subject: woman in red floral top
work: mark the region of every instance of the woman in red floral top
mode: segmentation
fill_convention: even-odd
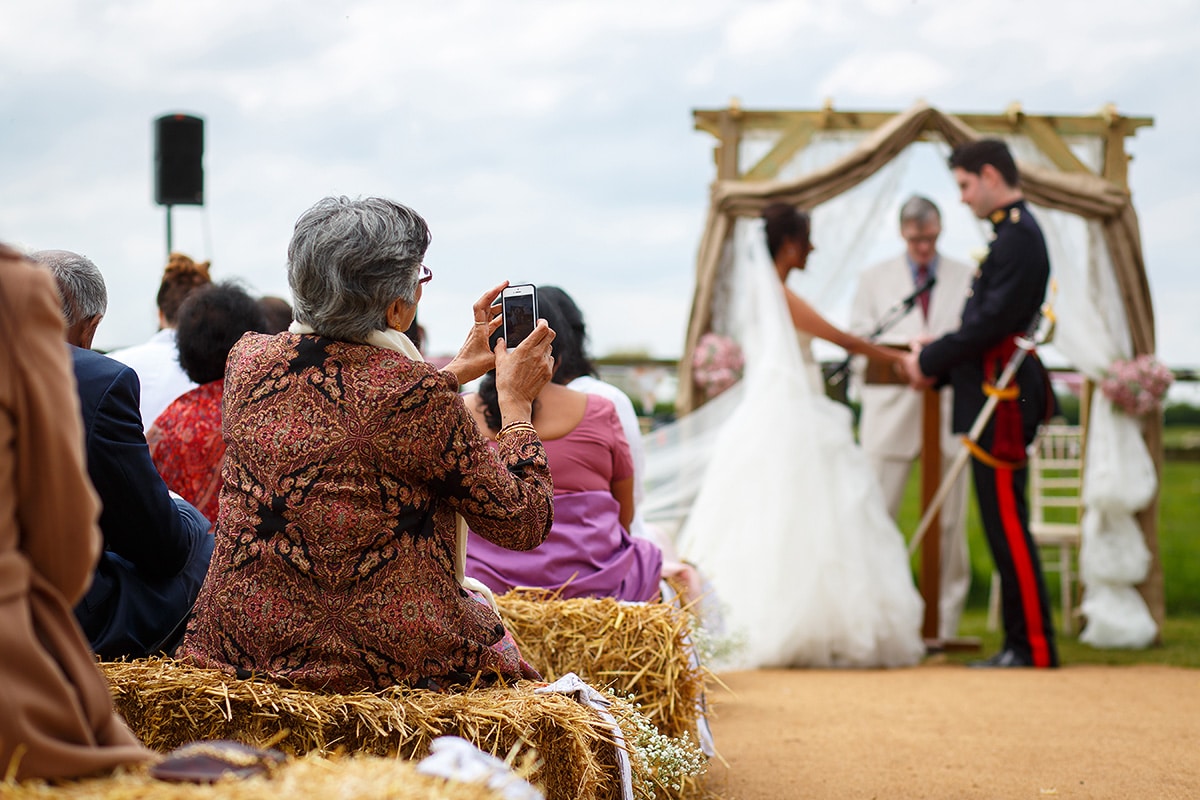
[[[224,422],[227,447],[213,560],[179,655],[200,666],[273,677],[309,688],[343,692],[402,684],[435,687],[483,678],[537,677],[511,645],[497,614],[465,589],[455,562],[458,516],[489,541],[526,551],[542,543],[552,522],[552,486],[544,448],[529,422],[534,398],[551,376],[550,344],[554,335],[543,321],[518,348],[488,350],[488,336],[499,324],[498,285],[474,304],[475,324],[459,355],[441,372],[427,365],[401,332],[411,324],[429,272],[421,263],[429,242],[428,227],[413,210],[384,199],[326,198],[299,218],[289,248],[288,270],[296,317],[292,332],[272,336],[246,335],[231,351],[225,379]],[[503,421],[497,450],[488,447],[456,390],[495,367]]]
[[[225,444],[222,435],[222,401],[226,360],[231,347],[244,333],[266,331],[267,321],[257,301],[234,284],[216,284],[196,290],[180,306],[176,335],[180,364],[189,379],[199,385],[173,401],[156,420],[146,436],[155,465],[167,486],[195,506],[212,523],[216,522]]]

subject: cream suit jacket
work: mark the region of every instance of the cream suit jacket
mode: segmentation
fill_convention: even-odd
[[[860,440],[865,451],[871,456],[900,459],[914,459],[920,454],[922,440],[922,394],[902,385],[863,385],[861,379],[862,358],[855,373],[861,398]],[[919,303],[915,303],[910,311],[878,339],[881,343],[905,345],[922,336],[936,338],[958,328],[962,309],[974,278],[975,270],[966,264],[939,254],[936,282],[931,294],[928,320],[924,319]],[[903,255],[868,268],[860,277],[851,313],[851,330],[858,335],[868,335],[892,307],[910,294],[915,289],[911,271]],[[959,449],[958,440],[950,432],[952,394],[949,388],[941,390],[942,452],[949,457]]]

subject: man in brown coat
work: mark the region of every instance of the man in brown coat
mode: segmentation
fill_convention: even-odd
[[[72,607],[84,594],[100,552],[101,540],[97,526],[98,502],[85,471],[79,405],[64,339],[65,330],[53,278],[0,244],[0,468],[0,666],[0,779],[80,777],[151,758],[113,710],[108,687],[74,618]]]

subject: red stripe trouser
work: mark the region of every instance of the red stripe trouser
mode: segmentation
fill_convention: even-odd
[[[1029,533],[1025,469],[995,469],[973,459],[974,486],[986,535],[1001,582],[1002,616],[1005,634],[1005,649],[1011,649],[1037,667],[1057,667],[1058,660],[1046,587],[1037,550]]]

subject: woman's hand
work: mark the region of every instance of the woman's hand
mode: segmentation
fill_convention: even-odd
[[[487,292],[477,300],[473,306],[474,323],[458,353],[444,369],[453,373],[458,379],[460,385],[467,383],[480,377],[495,366],[495,358],[489,346],[490,335],[502,324],[501,307],[496,301],[509,282],[505,281]]]
[[[539,319],[532,333],[514,349],[508,351],[504,338],[498,341],[494,353],[495,361],[497,397],[503,426],[515,421],[531,421],[533,401],[553,376],[554,366],[551,348],[555,335],[544,319]]]
[[[896,367],[898,373],[907,380],[911,388],[919,391],[933,385],[934,378],[924,375],[921,369],[919,359],[921,349],[923,345],[920,341],[914,341],[909,352],[904,354],[904,358]]]

